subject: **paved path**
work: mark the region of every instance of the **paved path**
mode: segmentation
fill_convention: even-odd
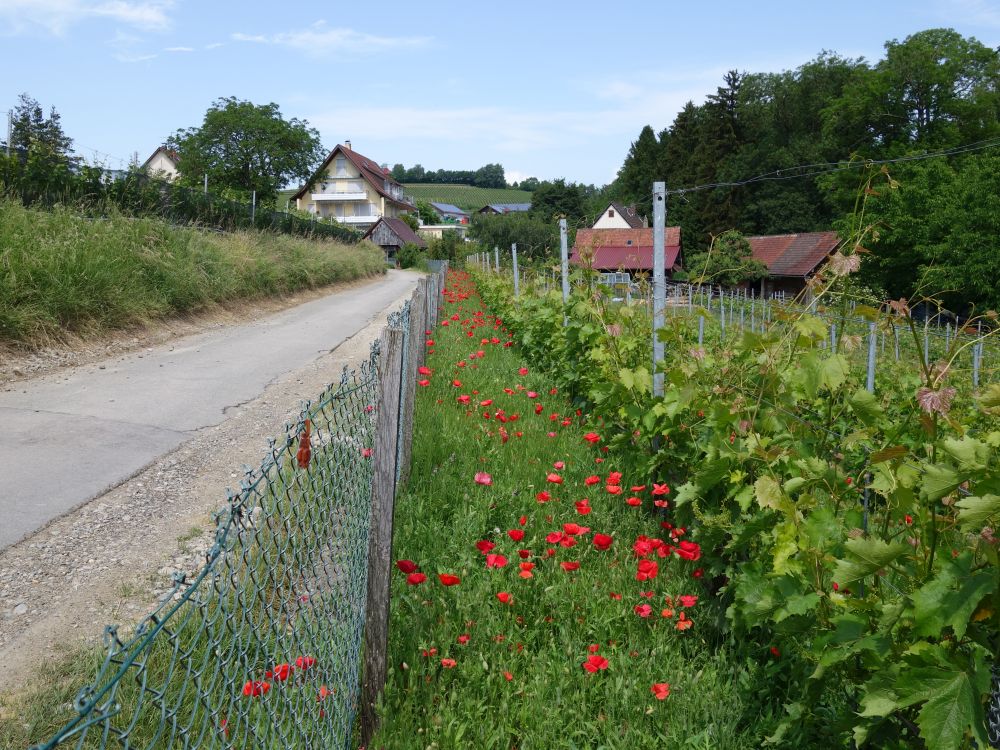
[[[309,302],[258,321],[191,336],[105,363],[75,368],[18,384],[12,392],[0,392],[0,550],[42,528],[45,524],[125,480],[152,461],[183,443],[196,431],[225,421],[228,411],[258,396],[268,383],[331,350],[363,328],[377,314],[416,285],[417,274],[390,270],[386,277]]]

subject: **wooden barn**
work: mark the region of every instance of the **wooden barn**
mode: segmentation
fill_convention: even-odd
[[[381,217],[362,237],[383,248],[387,264],[394,266],[398,265],[397,258],[398,251],[406,244],[412,244],[422,248],[427,248],[427,242],[415,233],[406,222],[398,218]]]

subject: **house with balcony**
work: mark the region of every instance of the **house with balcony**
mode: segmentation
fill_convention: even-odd
[[[394,218],[416,210],[413,201],[403,193],[403,188],[391,175],[389,170],[380,166],[376,161],[360,154],[353,149],[349,140],[333,149],[310,181],[292,196],[297,209],[325,218],[332,218],[350,227],[363,231],[369,230],[381,217]]]

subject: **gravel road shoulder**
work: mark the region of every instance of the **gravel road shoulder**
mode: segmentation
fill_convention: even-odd
[[[267,438],[278,435],[284,423],[298,416],[301,401],[315,397],[328,383],[339,379],[343,366],[355,367],[368,357],[370,346],[385,324],[388,313],[402,305],[409,292],[377,316],[370,324],[332,351],[275,381],[257,398],[231,411],[226,422],[201,430],[174,451],[160,458],[128,481],[56,521],[33,536],[0,552],[0,664],[4,665],[4,680],[0,680],[0,693],[17,689],[38,664],[66,653],[66,645],[100,643],[104,624],[132,625],[169,592],[174,571],[195,572],[212,541],[212,514],[224,504],[227,487],[238,488],[244,465],[257,466],[266,450]]]

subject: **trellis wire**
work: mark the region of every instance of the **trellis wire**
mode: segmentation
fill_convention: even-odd
[[[297,422],[286,424],[282,439],[272,440],[258,469],[246,467],[238,492],[229,491],[227,506],[216,515],[215,539],[202,568],[190,581],[176,574],[172,589],[127,638],[111,625],[104,632],[105,655],[92,682],[81,690],[73,704],[74,716],[37,750],[56,748],[258,748],[351,747],[362,677],[360,655],[366,620],[373,479],[381,458],[372,452],[379,407],[379,341],[373,343],[369,357],[354,371],[345,367],[338,382],[327,387],[314,402],[304,402]],[[409,350],[411,303],[389,316],[388,328],[402,330],[404,359],[401,381],[414,377],[416,365]],[[393,429],[397,445],[410,438]],[[427,313],[436,300],[422,296]],[[440,284],[446,268],[432,278]]]

